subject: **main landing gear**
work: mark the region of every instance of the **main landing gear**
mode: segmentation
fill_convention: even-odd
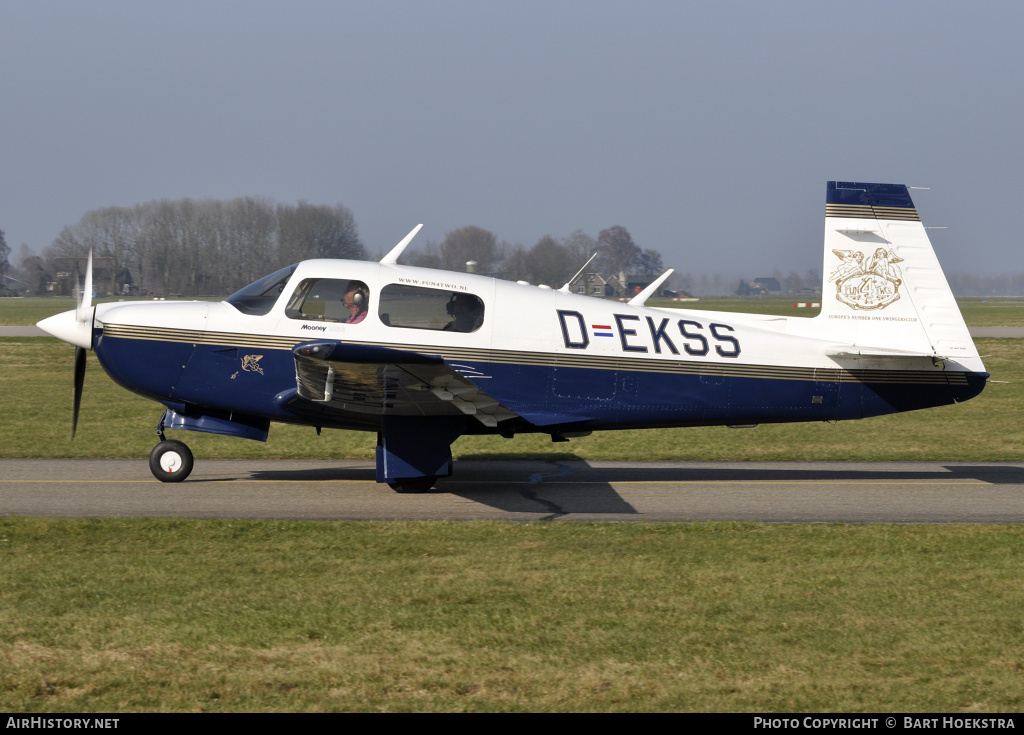
[[[151,471],[156,478],[162,482],[180,482],[186,479],[194,467],[194,457],[187,445],[177,440],[166,440],[163,430],[164,425],[162,416],[158,425],[157,434],[160,440],[150,454],[149,463]]]
[[[433,476],[428,477],[400,480],[388,483],[394,492],[406,494],[425,493],[429,491],[437,481],[438,477]]]
[[[413,417],[384,415],[376,449],[376,460],[377,482],[386,483],[396,492],[405,494],[427,493],[440,477],[449,477],[452,473],[452,458],[450,446],[465,430],[465,419],[461,417]]]

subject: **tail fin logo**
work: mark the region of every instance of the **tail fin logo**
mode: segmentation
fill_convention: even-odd
[[[836,283],[836,299],[855,310],[872,310],[883,309],[900,299],[899,289],[903,282],[901,269],[895,264],[904,261],[890,248],[878,247],[871,256],[856,250],[831,250],[842,262],[829,276],[828,281]]]

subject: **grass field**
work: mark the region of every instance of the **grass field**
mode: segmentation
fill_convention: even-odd
[[[234,711],[623,711],[822,712],[1019,712],[1024,706],[1024,530],[1019,526],[875,526],[708,524],[315,523],[155,520],[61,520],[0,518],[0,709],[10,712]]]

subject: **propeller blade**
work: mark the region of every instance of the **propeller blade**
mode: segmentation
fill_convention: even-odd
[[[87,264],[87,269],[85,277],[85,282],[80,304],[77,309],[76,316],[78,322],[86,322],[91,313],[91,307],[93,272],[93,250],[90,246]]]
[[[72,425],[72,440],[76,432],[80,406],[85,374],[87,351],[81,347],[76,347],[75,355],[74,376],[73,410]]]

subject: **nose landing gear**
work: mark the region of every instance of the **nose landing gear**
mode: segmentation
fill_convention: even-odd
[[[149,459],[149,464],[151,471],[156,478],[162,482],[180,482],[186,479],[192,470],[194,465],[193,454],[185,443],[175,440],[166,440],[163,429],[164,421],[162,416],[157,429],[157,434],[160,440],[151,453]]]
[[[184,443],[174,440],[163,440],[155,446],[150,455],[149,462],[150,468],[154,476],[162,482],[180,482],[187,478],[194,466],[194,459],[191,451]]]

